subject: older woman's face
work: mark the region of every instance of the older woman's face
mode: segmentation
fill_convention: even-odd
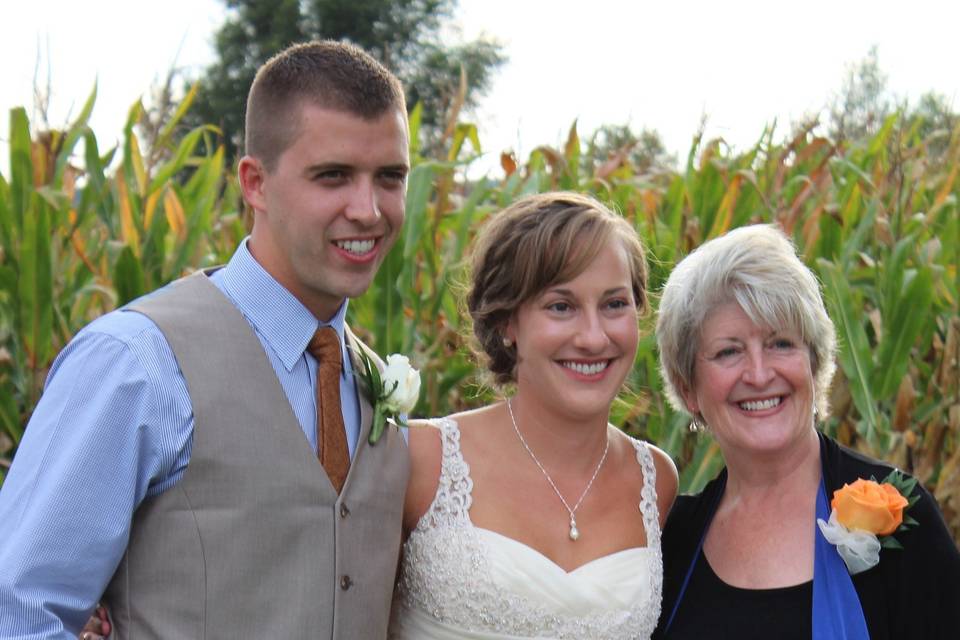
[[[803,440],[813,428],[813,379],[809,350],[797,332],[777,331],[755,325],[737,303],[728,303],[715,308],[704,320],[694,371],[694,385],[684,394],[689,410],[702,414],[713,435],[725,451],[735,450],[745,453],[773,453]]]

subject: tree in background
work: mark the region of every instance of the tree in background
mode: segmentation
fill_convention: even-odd
[[[874,45],[863,60],[849,67],[840,92],[834,98],[829,108],[829,136],[836,142],[867,139],[877,132],[885,119],[893,110],[892,101],[887,91],[887,75],[880,69],[877,47]]]
[[[185,123],[188,127],[210,122],[221,127],[228,149],[228,157],[235,155],[242,142],[244,110],[247,91],[259,66],[275,53],[295,42],[323,38],[349,41],[365,49],[398,75],[406,86],[409,107],[421,103],[424,141],[429,148],[441,139],[445,124],[458,109],[474,107],[490,86],[494,72],[506,61],[497,42],[484,38],[452,45],[443,44],[442,37],[457,5],[457,0],[282,0],[268,3],[257,0],[225,0],[229,15],[215,37],[216,61],[205,70],[195,104]],[[461,68],[465,76],[465,90],[461,93]]]
[[[606,163],[621,162],[629,162],[636,174],[645,174],[659,170],[670,170],[676,163],[676,158],[667,151],[658,131],[644,127],[637,133],[630,126],[625,125],[602,125],[590,136],[584,156],[584,161],[589,170],[595,171]]]
[[[927,142],[930,161],[941,162],[946,161],[951,142],[951,135],[960,123],[960,116],[946,97],[935,92],[928,92],[921,96],[916,107],[909,112],[910,121],[917,124],[919,136]]]

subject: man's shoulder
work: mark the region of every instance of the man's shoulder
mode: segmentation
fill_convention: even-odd
[[[137,351],[163,349],[168,345],[166,338],[157,324],[147,315],[138,310],[139,306],[148,301],[161,300],[177,281],[173,281],[95,319],[78,331],[71,341],[71,345],[102,342],[119,342]]]
[[[132,310],[125,306],[109,312],[99,317],[86,326],[77,333],[76,339],[89,339],[95,337],[105,337],[128,343],[138,340],[155,331],[159,331],[155,323],[147,316]]]

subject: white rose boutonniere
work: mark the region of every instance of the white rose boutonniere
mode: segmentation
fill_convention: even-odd
[[[421,381],[419,371],[413,368],[405,355],[392,354],[387,357],[385,366],[382,373],[365,352],[361,350],[357,352],[364,368],[359,375],[365,391],[373,406],[373,417],[369,440],[370,445],[375,444],[381,436],[388,422],[398,426],[405,426],[403,415],[412,411],[416,405],[419,395]]]

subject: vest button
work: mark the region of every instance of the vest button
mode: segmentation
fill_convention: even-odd
[[[352,579],[347,575],[342,575],[340,581],[340,585],[341,589],[345,591],[349,589],[353,584]]]
[[[350,514],[350,510],[349,509],[346,505],[345,503],[341,503],[339,509],[339,514],[341,518],[345,518]]]

